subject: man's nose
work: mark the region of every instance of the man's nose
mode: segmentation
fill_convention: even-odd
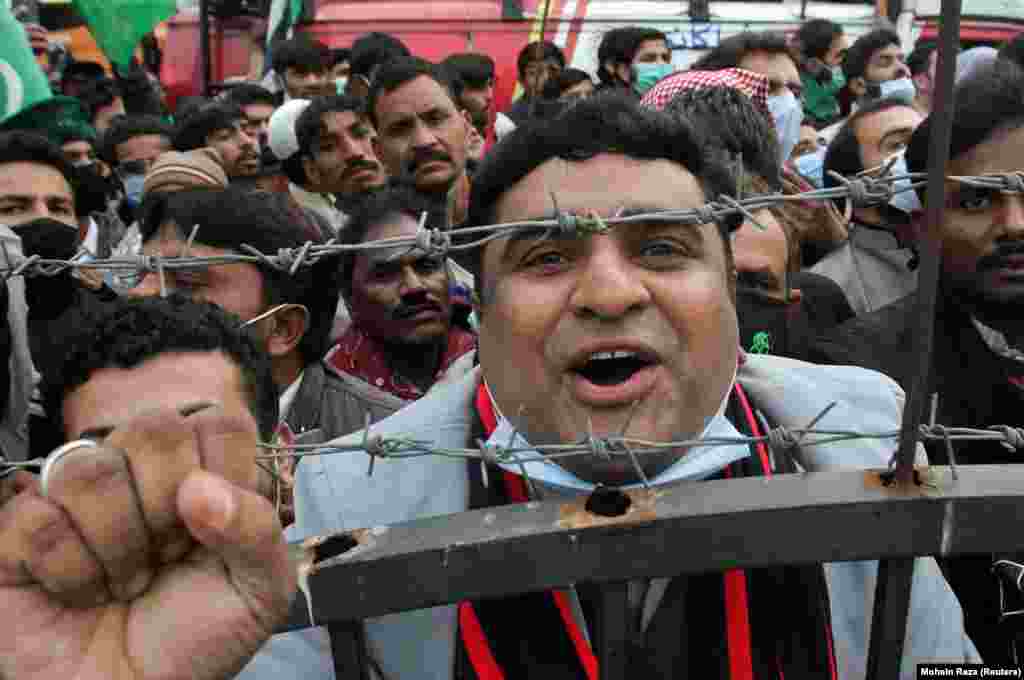
[[[906,64],[900,63],[898,67],[897,74],[896,78],[905,78],[910,77],[910,73],[909,69]]]
[[[413,135],[412,143],[414,148],[419,149],[424,149],[433,147],[438,144],[438,138],[429,126],[420,123],[416,125]]]
[[[1006,235],[1018,239],[1024,239],[1024,196],[1017,194],[1004,194],[1004,206],[1001,217],[1003,224],[1003,230]]]
[[[613,236],[592,236],[588,255],[581,256],[578,265],[581,269],[578,281],[570,300],[573,310],[579,315],[586,317],[591,316],[603,319],[621,318],[630,312],[647,306],[651,301],[650,293]]]

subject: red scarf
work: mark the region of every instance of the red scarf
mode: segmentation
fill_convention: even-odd
[[[340,374],[347,374],[407,401],[418,400],[425,392],[395,372],[391,366],[386,355],[372,338],[361,330],[357,324],[353,324],[325,357],[326,366]],[[476,348],[476,335],[453,324],[449,332],[447,344],[435,379],[440,378],[455,361]]]

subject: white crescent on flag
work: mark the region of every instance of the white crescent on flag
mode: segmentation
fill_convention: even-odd
[[[0,59],[0,76],[3,80],[3,91],[0,95],[0,109],[1,113],[0,117],[6,118],[21,110],[24,100],[24,88],[20,75],[6,60]]]

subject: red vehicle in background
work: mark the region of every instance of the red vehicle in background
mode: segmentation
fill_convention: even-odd
[[[356,38],[368,32],[379,31],[396,35],[418,56],[437,62],[455,52],[478,51],[491,56],[497,64],[495,95],[496,110],[503,110],[511,103],[517,83],[516,59],[521,47],[543,35],[548,39],[554,39],[561,11],[582,12],[588,0],[525,0],[522,7],[505,0],[341,0],[336,2],[320,1],[313,21],[302,24],[296,29],[315,37],[330,47],[349,47]],[[198,46],[199,27],[198,12],[183,11],[169,21],[160,77],[171,103],[178,97],[198,94],[201,81],[201,64]],[[248,73],[253,47],[249,22],[243,20],[213,21],[216,25],[211,35],[211,73],[214,84]],[[575,45],[574,38],[562,47],[570,55]],[[549,30],[541,31],[542,23],[549,23]]]

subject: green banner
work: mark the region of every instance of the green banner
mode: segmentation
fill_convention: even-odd
[[[6,120],[15,114],[51,97],[51,90],[47,79],[32,53],[24,28],[13,16],[5,3],[0,2],[0,121]]]
[[[176,0],[74,0],[74,6],[88,24],[89,29],[97,43],[111,62],[125,67],[130,63],[135,49],[143,36],[153,30],[156,25],[177,13]]]

